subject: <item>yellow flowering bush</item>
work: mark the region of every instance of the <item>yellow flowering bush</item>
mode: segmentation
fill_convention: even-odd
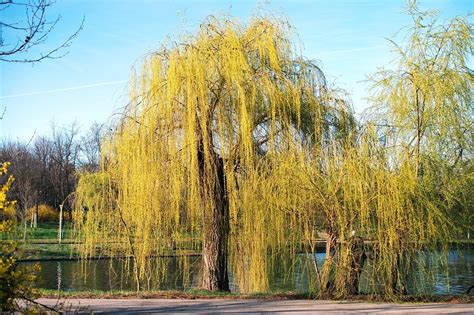
[[[11,185],[14,180],[13,176],[9,176],[4,184],[0,185],[0,220],[2,220],[0,223],[0,233],[5,231],[7,227],[7,219],[12,219],[12,212],[14,215],[14,209],[15,201],[7,201],[7,192]],[[0,164],[0,178],[6,175],[8,167],[11,164],[8,162],[4,162],[6,163]]]
[[[35,213],[37,213],[39,222],[54,222],[58,221],[59,216],[57,211],[56,211],[50,206],[45,204],[42,204],[28,208],[26,212],[27,218],[32,218]]]
[[[7,200],[6,194],[11,185],[14,180],[12,176],[7,177],[6,175],[9,164],[8,162],[0,165],[0,179],[6,177],[5,184],[0,184],[0,234],[1,238],[0,249],[0,312],[14,311],[19,309],[16,303],[17,299],[24,299],[29,300],[34,293],[32,285],[35,280],[35,276],[34,272],[39,267],[30,268],[20,267],[17,262],[16,256],[17,250],[17,244],[11,239],[10,235],[14,226],[14,222],[8,219],[7,213],[10,213],[15,203]]]

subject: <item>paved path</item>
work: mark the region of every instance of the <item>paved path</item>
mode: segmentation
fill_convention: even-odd
[[[215,313],[237,312],[252,313],[272,312],[298,314],[376,314],[380,313],[391,314],[418,314],[422,313],[429,314],[474,314],[474,304],[446,304],[442,303],[418,304],[361,303],[353,302],[320,301],[308,300],[279,300],[275,301],[255,300],[211,299],[198,299],[194,300],[180,299],[71,299],[66,301],[65,309],[76,310],[82,309],[84,312],[133,314],[142,313]],[[51,306],[56,304],[57,300],[40,298],[38,302]]]

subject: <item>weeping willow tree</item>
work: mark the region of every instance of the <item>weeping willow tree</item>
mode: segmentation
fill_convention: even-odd
[[[112,135],[103,141],[101,172],[81,175],[77,190],[76,226],[83,243],[82,251],[84,258],[100,254],[133,258],[133,271],[138,289],[167,274],[168,265],[157,263],[152,257],[179,252],[185,248],[200,252],[202,257],[201,286],[209,290],[229,290],[229,274],[242,292],[267,291],[272,273],[290,274],[298,268],[308,273],[308,288],[321,296],[342,297],[363,292],[394,296],[416,286],[421,277],[435,278],[431,253],[441,248],[446,252],[452,221],[438,188],[428,185],[436,169],[424,160],[435,150],[442,161],[449,150],[439,142],[446,137],[458,139],[466,148],[469,118],[465,116],[472,78],[463,70],[456,72],[454,68],[465,65],[460,48],[470,30],[462,20],[456,20],[446,36],[432,33],[423,37],[426,27],[415,26],[413,46],[402,54],[400,71],[383,71],[376,75],[376,102],[383,113],[388,132],[382,133],[371,124],[362,127],[355,122],[347,97],[342,92],[329,88],[319,68],[296,52],[290,26],[281,20],[269,18],[254,18],[247,25],[234,20],[207,18],[195,35],[187,35],[177,43],[169,44],[146,58],[139,74],[132,76],[130,102]],[[425,57],[434,52],[444,63],[444,68],[432,59],[418,65],[419,43],[425,43]],[[317,242],[325,238],[326,254],[323,262],[316,260]],[[185,256],[179,265],[185,274],[190,268]],[[446,40],[455,52],[445,53],[443,46]],[[433,38],[443,38],[436,47],[429,43]],[[441,182],[442,191],[448,191],[445,181]],[[436,70],[446,69],[445,75],[436,74]],[[435,114],[440,107],[443,118]]]
[[[146,58],[140,74],[132,77],[130,102],[112,137],[103,143],[102,171],[97,174],[84,174],[79,181],[77,192],[77,227],[85,241],[83,252],[85,257],[95,255],[98,247],[109,254],[133,257],[137,286],[146,281],[154,268],[151,257],[164,254],[185,242],[202,253],[202,288],[210,290],[229,290],[229,265],[238,281],[241,291],[260,291],[268,288],[268,273],[273,264],[272,257],[295,256],[302,231],[298,209],[274,207],[289,196],[271,194],[266,190],[272,180],[283,181],[281,185],[293,185],[285,178],[272,175],[285,165],[290,172],[292,162],[303,163],[305,147],[324,147],[330,139],[344,136],[355,125],[347,104],[330,91],[319,68],[296,53],[290,27],[279,19],[255,18],[247,25],[234,20],[223,20],[210,17],[202,24],[196,35],[183,37],[180,43],[168,45]]]
[[[394,69],[383,69],[372,76],[372,100],[375,105],[374,119],[360,131],[356,146],[339,148],[326,153],[330,160],[323,169],[314,166],[309,172],[316,192],[321,195],[316,204],[326,199],[319,207],[325,210],[326,224],[325,230],[329,235],[325,264],[322,271],[322,290],[341,296],[363,291],[390,296],[412,292],[426,292],[425,284],[435,284],[440,261],[445,264],[449,241],[459,226],[454,211],[472,213],[473,198],[469,194],[472,184],[472,143],[473,125],[472,91],[473,75],[467,64],[473,48],[472,27],[466,18],[458,17],[444,24],[438,24],[435,11],[423,12],[418,9],[416,2],[409,1],[408,12],[413,21],[413,26],[409,28],[404,47],[393,42],[398,58]],[[363,276],[370,280],[362,286],[359,280]],[[460,223],[472,227],[472,221]],[[331,243],[336,249],[331,251]]]
[[[329,146],[305,159],[305,163],[299,163],[292,169],[284,172],[297,186],[282,186],[280,180],[272,182],[273,194],[298,196],[286,199],[281,207],[299,209],[303,235],[301,239],[309,249],[308,253],[315,256],[316,236],[326,238],[326,250],[323,264],[313,263],[314,287],[319,296],[341,298],[362,293],[380,295],[391,299],[401,294],[412,293],[425,292],[435,280],[439,271],[431,268],[439,263],[439,255],[429,256],[433,253],[445,254],[451,223],[448,216],[438,206],[435,199],[422,188],[416,175],[416,168],[410,162],[408,152],[398,155],[384,147],[374,127],[369,125],[359,132],[356,138],[344,143],[335,141]]]
[[[472,70],[469,66],[474,47],[473,29],[468,16],[464,17],[460,16],[442,23],[437,22],[438,11],[423,11],[418,8],[416,1],[408,1],[407,11],[414,23],[409,29],[403,46],[393,42],[397,57],[394,69],[382,69],[370,78],[372,82],[372,98],[380,124],[384,126],[383,132],[388,145],[398,146],[400,151],[408,151],[410,160],[414,166],[419,180],[427,193],[431,193],[433,202],[437,202],[438,207],[451,210],[451,215],[461,218],[458,222],[469,230],[473,224],[471,213],[473,209],[472,187],[473,175],[472,169],[474,122],[474,113],[472,92],[474,79]]]

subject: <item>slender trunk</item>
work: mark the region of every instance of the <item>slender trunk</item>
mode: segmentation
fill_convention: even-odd
[[[199,144],[198,157],[202,189],[201,189],[204,202],[208,201],[208,205],[203,205],[203,238],[204,236],[202,257],[203,261],[202,284],[203,289],[211,291],[229,291],[229,282],[227,266],[228,259],[229,219],[229,207],[227,193],[225,185],[225,177],[223,161],[213,152],[210,153],[210,161],[206,161],[202,144]]]
[[[420,168],[421,141],[422,135],[422,126],[423,120],[422,122],[423,107],[420,105],[419,88],[416,88],[415,92],[416,112],[417,117],[416,128],[416,137],[415,150],[416,176],[419,176]]]
[[[26,242],[27,226],[27,219],[24,219],[24,231],[23,240],[24,244]]]
[[[333,256],[332,252],[336,243],[336,237],[332,233],[328,233],[328,237],[326,242],[326,246],[325,261],[322,269],[321,276],[321,288],[320,288],[322,295],[330,295],[332,292],[332,288],[331,273],[333,261]]]
[[[39,206],[40,205],[36,204],[36,209],[34,219],[34,226],[35,230],[37,228],[37,224],[39,217]]]

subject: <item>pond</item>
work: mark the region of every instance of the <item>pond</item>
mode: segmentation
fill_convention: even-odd
[[[47,289],[57,289],[65,291],[74,290],[99,290],[103,291],[116,290],[132,291],[136,290],[135,283],[129,272],[131,266],[120,259],[99,259],[85,262],[74,260],[67,260],[28,262],[21,263],[27,265],[39,263],[40,267],[38,286]],[[448,274],[441,273],[436,280],[436,285],[429,291],[438,294],[464,294],[469,287],[474,284],[474,247],[449,251],[448,260]],[[166,277],[159,279],[150,279],[147,289],[158,290],[180,290],[200,287],[199,275],[201,256],[188,256],[186,263],[189,264],[189,273],[184,275],[179,267],[183,260],[176,257],[168,257],[156,258],[157,266],[167,265],[168,272]],[[289,277],[285,274],[276,272],[270,276],[269,281],[270,290],[276,291],[289,290],[300,292],[306,292],[308,287],[308,276],[304,269],[296,267]],[[238,287],[230,273],[231,291],[238,292]],[[317,253],[315,259],[319,262],[324,261],[324,253]]]

